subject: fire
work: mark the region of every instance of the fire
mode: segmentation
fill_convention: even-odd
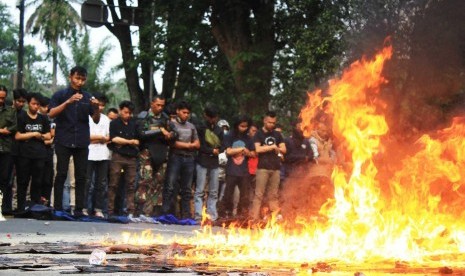
[[[301,264],[323,262],[341,265],[354,265],[375,264],[379,267],[388,263],[392,266],[393,261],[401,261],[413,266],[430,265],[462,265],[465,248],[465,224],[459,219],[465,213],[463,208],[465,168],[465,118],[455,118],[451,127],[430,135],[424,134],[413,147],[415,152],[399,160],[395,152],[386,152],[383,142],[389,131],[384,112],[386,105],[378,96],[381,86],[388,81],[382,77],[384,63],[392,57],[392,47],[386,46],[371,60],[363,59],[354,63],[337,79],[330,81],[328,91],[318,90],[308,94],[307,106],[301,110],[302,128],[307,137],[314,128],[314,119],[321,113],[329,115],[333,133],[339,142],[340,156],[343,161],[335,168],[331,177],[334,184],[334,198],[322,206],[320,214],[325,220],[301,217],[291,224],[286,222],[277,222],[273,217],[264,228],[252,227],[245,229],[232,226],[218,230],[205,226],[192,237],[187,238],[177,237],[171,240],[154,239],[149,242],[188,244],[194,247],[175,257],[180,260],[206,261],[213,264],[235,266],[262,265],[292,267],[300,268]],[[401,163],[388,181],[380,179],[377,159],[388,165],[391,159]],[[152,239],[145,234],[144,241]],[[128,241],[135,242],[132,236]]]

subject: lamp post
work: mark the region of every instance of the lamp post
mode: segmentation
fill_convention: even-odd
[[[25,0],[20,0],[19,4],[17,7],[20,11],[19,35],[18,56],[17,73],[16,88],[23,88],[23,78],[24,56],[24,16],[25,4]]]

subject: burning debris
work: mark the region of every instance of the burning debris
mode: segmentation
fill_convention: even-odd
[[[354,63],[337,79],[331,81],[327,92],[310,93],[308,104],[301,112],[304,133],[311,133],[317,114],[325,113],[340,150],[338,154],[339,161],[332,174],[333,198],[325,202],[313,217],[307,216],[305,205],[301,206],[302,213],[295,213],[295,220],[277,220],[273,214],[265,226],[229,224],[227,228],[216,229],[207,224],[192,237],[182,238],[177,236],[168,241],[145,230],[141,235],[125,234],[121,242],[105,241],[100,244],[90,246],[76,245],[76,249],[90,253],[98,247],[106,254],[143,254],[143,258],[126,258],[116,261],[106,255],[107,266],[75,266],[82,272],[134,271],[167,272],[179,268],[204,274],[212,273],[216,274],[234,272],[244,273],[295,274],[342,271],[360,275],[375,273],[438,274],[463,273],[465,250],[465,223],[460,219],[463,215],[463,197],[465,193],[465,118],[456,118],[450,127],[435,133],[425,134],[415,143],[402,147],[388,136],[389,127],[384,115],[386,104],[378,96],[382,87],[387,81],[382,75],[384,63],[392,57],[392,47],[383,48],[372,60],[363,59]],[[296,183],[294,189],[302,191],[299,187],[308,183]],[[34,246],[35,251],[48,246]],[[8,250],[15,250],[11,245]]]

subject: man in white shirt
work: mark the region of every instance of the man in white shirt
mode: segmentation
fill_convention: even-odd
[[[110,156],[110,151],[107,146],[110,138],[109,130],[110,120],[106,115],[102,113],[108,100],[105,95],[98,93],[94,93],[94,97],[98,100],[99,104],[98,112],[100,112],[100,121],[97,123],[89,119],[90,137],[88,160],[87,166],[86,189],[86,208],[85,213],[89,213],[93,209],[95,217],[103,218],[104,216],[103,212],[107,202],[108,172]]]

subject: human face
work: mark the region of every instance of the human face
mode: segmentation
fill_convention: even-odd
[[[125,122],[128,122],[129,120],[132,116],[132,111],[126,107],[122,108],[124,109],[120,109],[120,114],[119,114],[121,119]]]
[[[188,109],[177,109],[177,115],[179,119],[183,122],[187,121],[189,118],[190,114],[190,110]]]
[[[37,114],[38,111],[40,107],[40,104],[38,100],[32,97],[28,104],[28,107],[29,113],[34,115]]]
[[[238,129],[239,133],[245,133],[247,130],[248,126],[248,122],[242,122],[238,125]]]
[[[14,108],[19,111],[20,110],[22,110],[26,102],[26,99],[22,97],[19,98],[13,101]]]
[[[114,119],[118,118],[118,113],[112,112],[108,112],[108,113],[107,115],[110,120],[114,120]]]
[[[99,113],[102,113],[106,105],[106,102],[102,101],[99,101]]]
[[[271,131],[275,129],[277,119],[278,118],[274,117],[275,118],[267,116],[264,119],[264,127],[267,131]]]
[[[7,95],[6,91],[1,91],[0,89],[0,106],[4,106]]]
[[[248,134],[250,137],[254,137],[257,131],[257,127],[255,126],[251,126],[249,130]]]
[[[216,125],[219,119],[219,118],[218,116],[212,117],[210,117],[205,115],[206,120],[209,124],[214,125]]]
[[[154,115],[159,115],[163,110],[165,106],[165,100],[163,99],[155,98],[151,103],[151,109]]]
[[[85,84],[87,79],[88,78],[84,75],[81,75],[75,72],[74,74],[69,76],[70,85],[73,90],[80,91]]]

